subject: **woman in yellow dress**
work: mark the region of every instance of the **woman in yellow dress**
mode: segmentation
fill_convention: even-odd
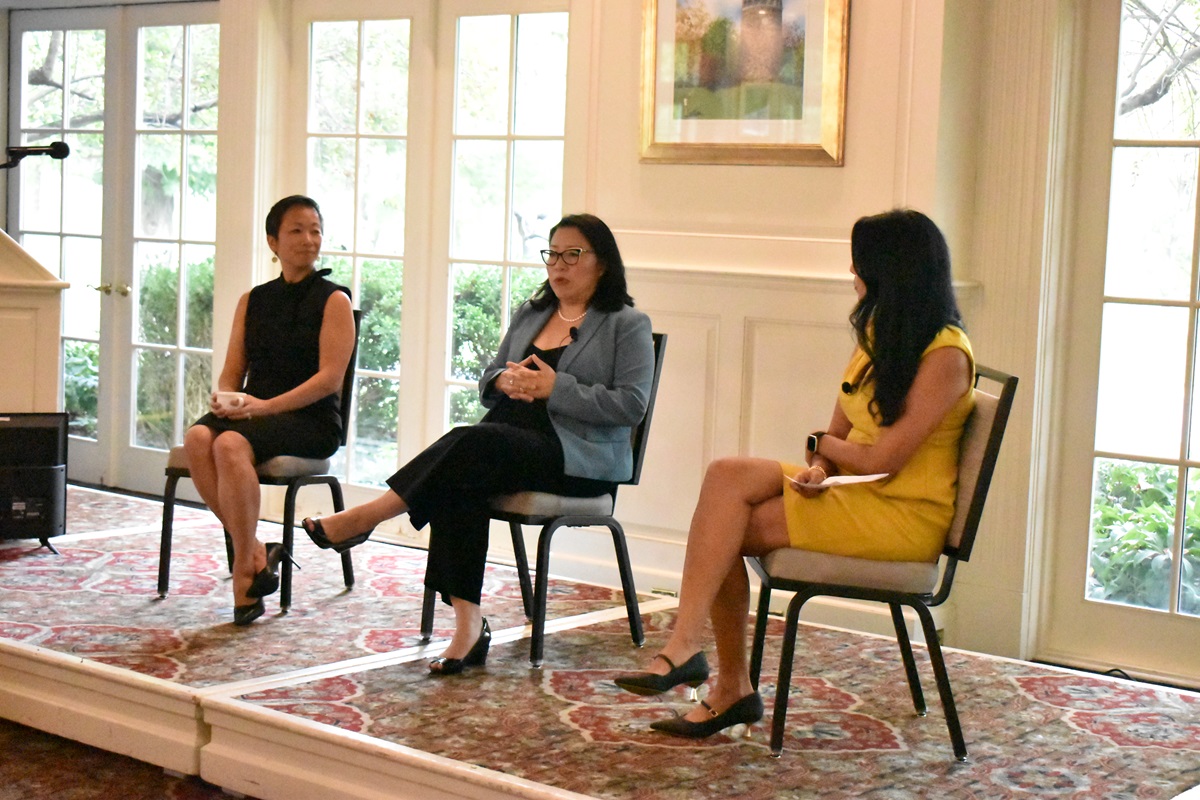
[[[974,360],[952,289],[949,252],[944,236],[929,218],[917,211],[900,209],[857,220],[851,234],[852,271],[858,301],[850,317],[858,346],[846,370],[828,429],[807,435],[805,466],[752,457],[720,458],[708,466],[690,528],[676,621],[667,643],[643,671],[617,677],[618,687],[649,696],[682,684],[697,686],[708,679],[708,664],[703,650],[706,620],[711,618],[720,670],[709,696],[684,716],[653,722],[651,727],[677,735],[698,738],[762,718],[763,705],[750,680],[745,642],[749,608],[749,581],[742,558],[790,547],[832,554],[901,561],[937,561],[954,512],[959,441],[973,405]],[[883,474],[888,478],[830,488],[820,486],[828,476]]]

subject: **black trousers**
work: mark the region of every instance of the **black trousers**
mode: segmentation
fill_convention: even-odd
[[[562,446],[552,430],[546,431],[487,421],[452,429],[388,479],[388,486],[408,504],[410,520],[418,530],[430,524],[430,543],[425,585],[439,593],[448,605],[452,596],[480,604],[489,535],[488,500],[493,496],[523,491],[540,491],[575,496],[596,496],[614,489],[613,483],[564,475]]]

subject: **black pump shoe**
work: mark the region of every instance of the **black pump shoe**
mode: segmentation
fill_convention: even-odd
[[[262,598],[258,598],[254,603],[243,605],[236,605],[234,608],[234,624],[238,626],[247,626],[265,613],[265,606]]]
[[[334,542],[327,537],[320,519],[305,518],[302,522],[302,527],[311,540],[321,549],[332,549],[336,552],[343,553],[352,548],[367,541],[373,532],[374,528],[368,531],[338,542]]]
[[[656,656],[666,662],[672,668],[666,675],[645,672],[620,675],[613,681],[622,689],[643,696],[656,695],[682,684],[686,684],[694,689],[705,682],[709,676],[709,668],[703,651],[699,651],[677,668],[671,659],[661,653]]]
[[[278,566],[285,557],[299,570],[299,565],[290,555],[282,543],[267,543],[266,548],[266,566],[255,575],[253,581],[245,593],[251,598],[261,598],[274,593],[279,589],[280,583],[278,572]]]
[[[468,666],[481,666],[485,664],[491,641],[491,630],[485,617],[482,622],[480,635],[468,653],[461,659],[441,657],[431,660],[429,667],[431,675],[441,676],[458,675]]]
[[[681,716],[651,723],[650,728],[678,736],[695,739],[708,737],[726,728],[740,724],[750,725],[762,719],[764,709],[760,694],[754,692],[739,699],[719,714],[710,707],[707,702],[701,701],[701,705],[709,712],[711,718],[698,722],[692,722]]]

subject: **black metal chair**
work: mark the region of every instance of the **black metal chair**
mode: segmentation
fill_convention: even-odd
[[[324,484],[329,487],[335,512],[345,509],[343,495],[337,475],[329,474],[330,459],[310,459],[284,455],[269,459],[256,467],[259,484],[286,486],[283,523],[283,544],[288,553],[293,553],[296,497],[301,487]],[[165,474],[164,498],[157,591],[160,598],[168,594],[176,488],[180,478],[190,478],[186,453],[182,445],[170,449]],[[350,413],[353,395],[353,383],[362,311],[357,309],[353,312],[356,332],[354,348],[344,376],[339,399],[343,427],[341,445],[346,445],[350,424]],[[280,569],[280,606],[284,611],[291,605],[292,562],[284,557]],[[344,583],[348,590],[355,581],[351,552],[341,554]],[[229,533],[225,531],[226,554],[231,568],[233,561],[233,547]]]
[[[532,623],[530,662],[535,667],[540,667],[543,659],[551,539],[559,528],[607,527],[612,535],[632,639],[640,647],[644,641],[639,606],[623,528],[613,515],[616,490],[612,493],[588,498],[570,497],[538,492],[523,492],[492,498],[490,518],[509,522],[525,614]],[[655,369],[646,413],[640,424],[633,429],[632,439],[634,463],[632,476],[621,484],[635,485],[639,482],[660,378],[667,335],[654,332]],[[538,543],[535,585],[531,587],[528,561],[522,530],[522,525],[540,525],[541,529]],[[424,597],[421,625],[422,639],[428,641],[432,635],[437,593],[427,588]]]
[[[949,596],[957,563],[969,560],[1015,393],[1018,378],[977,365],[975,409],[966,423],[961,445],[955,515],[942,552],[945,558],[939,583],[939,563],[878,561],[816,553],[784,547],[761,558],[746,559],[762,580],[750,664],[751,680],[757,689],[762,662],[771,591],[775,589],[796,592],[788,607],[775,700],[770,752],[777,757],[782,753],[786,712],[800,610],[809,598],[822,595],[888,603],[915,708],[922,717],[927,711],[901,606],[911,607],[920,619],[957,761],[965,761],[967,752],[935,625],[929,609],[943,603]],[[998,394],[987,393],[977,386],[980,377],[1001,385]]]

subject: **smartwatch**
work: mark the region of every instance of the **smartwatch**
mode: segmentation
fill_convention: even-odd
[[[819,450],[820,439],[827,433],[823,431],[819,431],[810,434],[807,438],[807,451],[813,454],[817,454]]]

